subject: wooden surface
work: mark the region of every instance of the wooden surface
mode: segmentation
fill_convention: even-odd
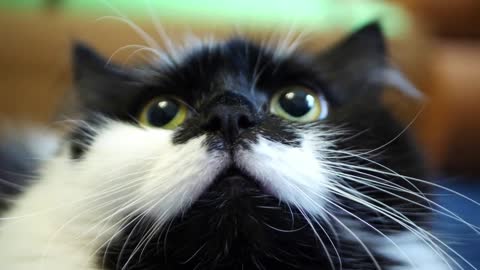
[[[432,65],[433,80],[431,84],[433,105],[430,112],[426,128],[429,133],[427,144],[430,149],[435,149],[440,152],[434,154],[442,157],[439,161],[440,165],[451,172],[476,176],[480,175],[480,46],[480,41],[465,41],[461,42],[443,41],[433,48],[435,56]],[[442,145],[442,148],[435,148],[434,145]]]

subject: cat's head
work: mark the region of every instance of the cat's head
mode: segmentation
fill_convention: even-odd
[[[385,234],[405,227],[377,208],[382,208],[396,215],[395,210],[415,222],[424,217],[410,213],[418,186],[396,174],[419,177],[424,173],[414,147],[402,126],[392,118],[380,99],[383,90],[390,82],[387,76],[392,69],[388,62],[384,39],[378,24],[369,24],[325,51],[313,54],[296,51],[285,53],[238,38],[194,49],[179,57],[163,56],[162,61],[153,61],[148,65],[132,68],[112,64],[82,45],[76,45],[74,52],[75,95],[82,107],[84,122],[70,135],[69,154],[73,166],[81,169],[80,180],[101,198],[99,214],[105,213],[100,219],[115,216],[120,231],[104,249],[105,263],[112,268],[127,265],[166,269],[323,269],[339,265],[342,254],[350,260],[342,263],[373,263],[372,257],[348,231],[369,225]]]

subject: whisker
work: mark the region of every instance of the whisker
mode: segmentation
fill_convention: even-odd
[[[159,44],[149,35],[137,25],[131,21],[131,20],[126,17],[120,16],[122,17],[110,16],[104,16],[97,19],[95,20],[98,21],[109,20],[113,20],[125,23],[126,24],[132,28],[150,47],[154,49],[161,50],[160,48],[161,48]]]

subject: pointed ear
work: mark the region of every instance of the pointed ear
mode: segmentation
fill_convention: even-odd
[[[373,22],[362,27],[339,42],[325,52],[320,54],[317,59],[321,71],[327,82],[334,90],[338,96],[339,102],[353,97],[359,94],[364,97],[368,95],[376,96],[382,87],[381,82],[376,76],[385,68],[388,66],[388,60],[386,46],[386,42],[379,23]]]
[[[387,56],[386,42],[380,24],[377,22],[372,22],[362,27],[351,34],[346,38],[337,43],[334,47],[330,49],[325,56],[328,57],[337,59],[342,58],[346,61],[359,62],[364,65],[372,66],[379,65],[385,65]]]
[[[75,42],[72,49],[73,79],[74,77],[75,98],[84,109],[92,110],[106,113],[113,110],[115,105],[119,105],[124,104],[132,95],[138,87],[137,81],[134,77],[132,72],[127,69],[114,64],[110,63],[103,57],[98,54],[92,49],[83,43],[79,42]]]
[[[108,83],[115,79],[129,79],[126,72],[121,68],[107,61],[107,60],[85,44],[80,42],[75,42],[72,49],[73,55],[73,65],[74,79],[76,86],[82,87],[94,85],[107,82]]]

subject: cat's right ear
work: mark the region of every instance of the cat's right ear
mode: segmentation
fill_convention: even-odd
[[[117,106],[124,104],[135,93],[138,88],[138,80],[134,77],[132,73],[128,68],[113,64],[83,43],[79,42],[74,42],[72,50],[72,65],[76,101],[85,109],[99,111],[105,113],[112,111]]]

